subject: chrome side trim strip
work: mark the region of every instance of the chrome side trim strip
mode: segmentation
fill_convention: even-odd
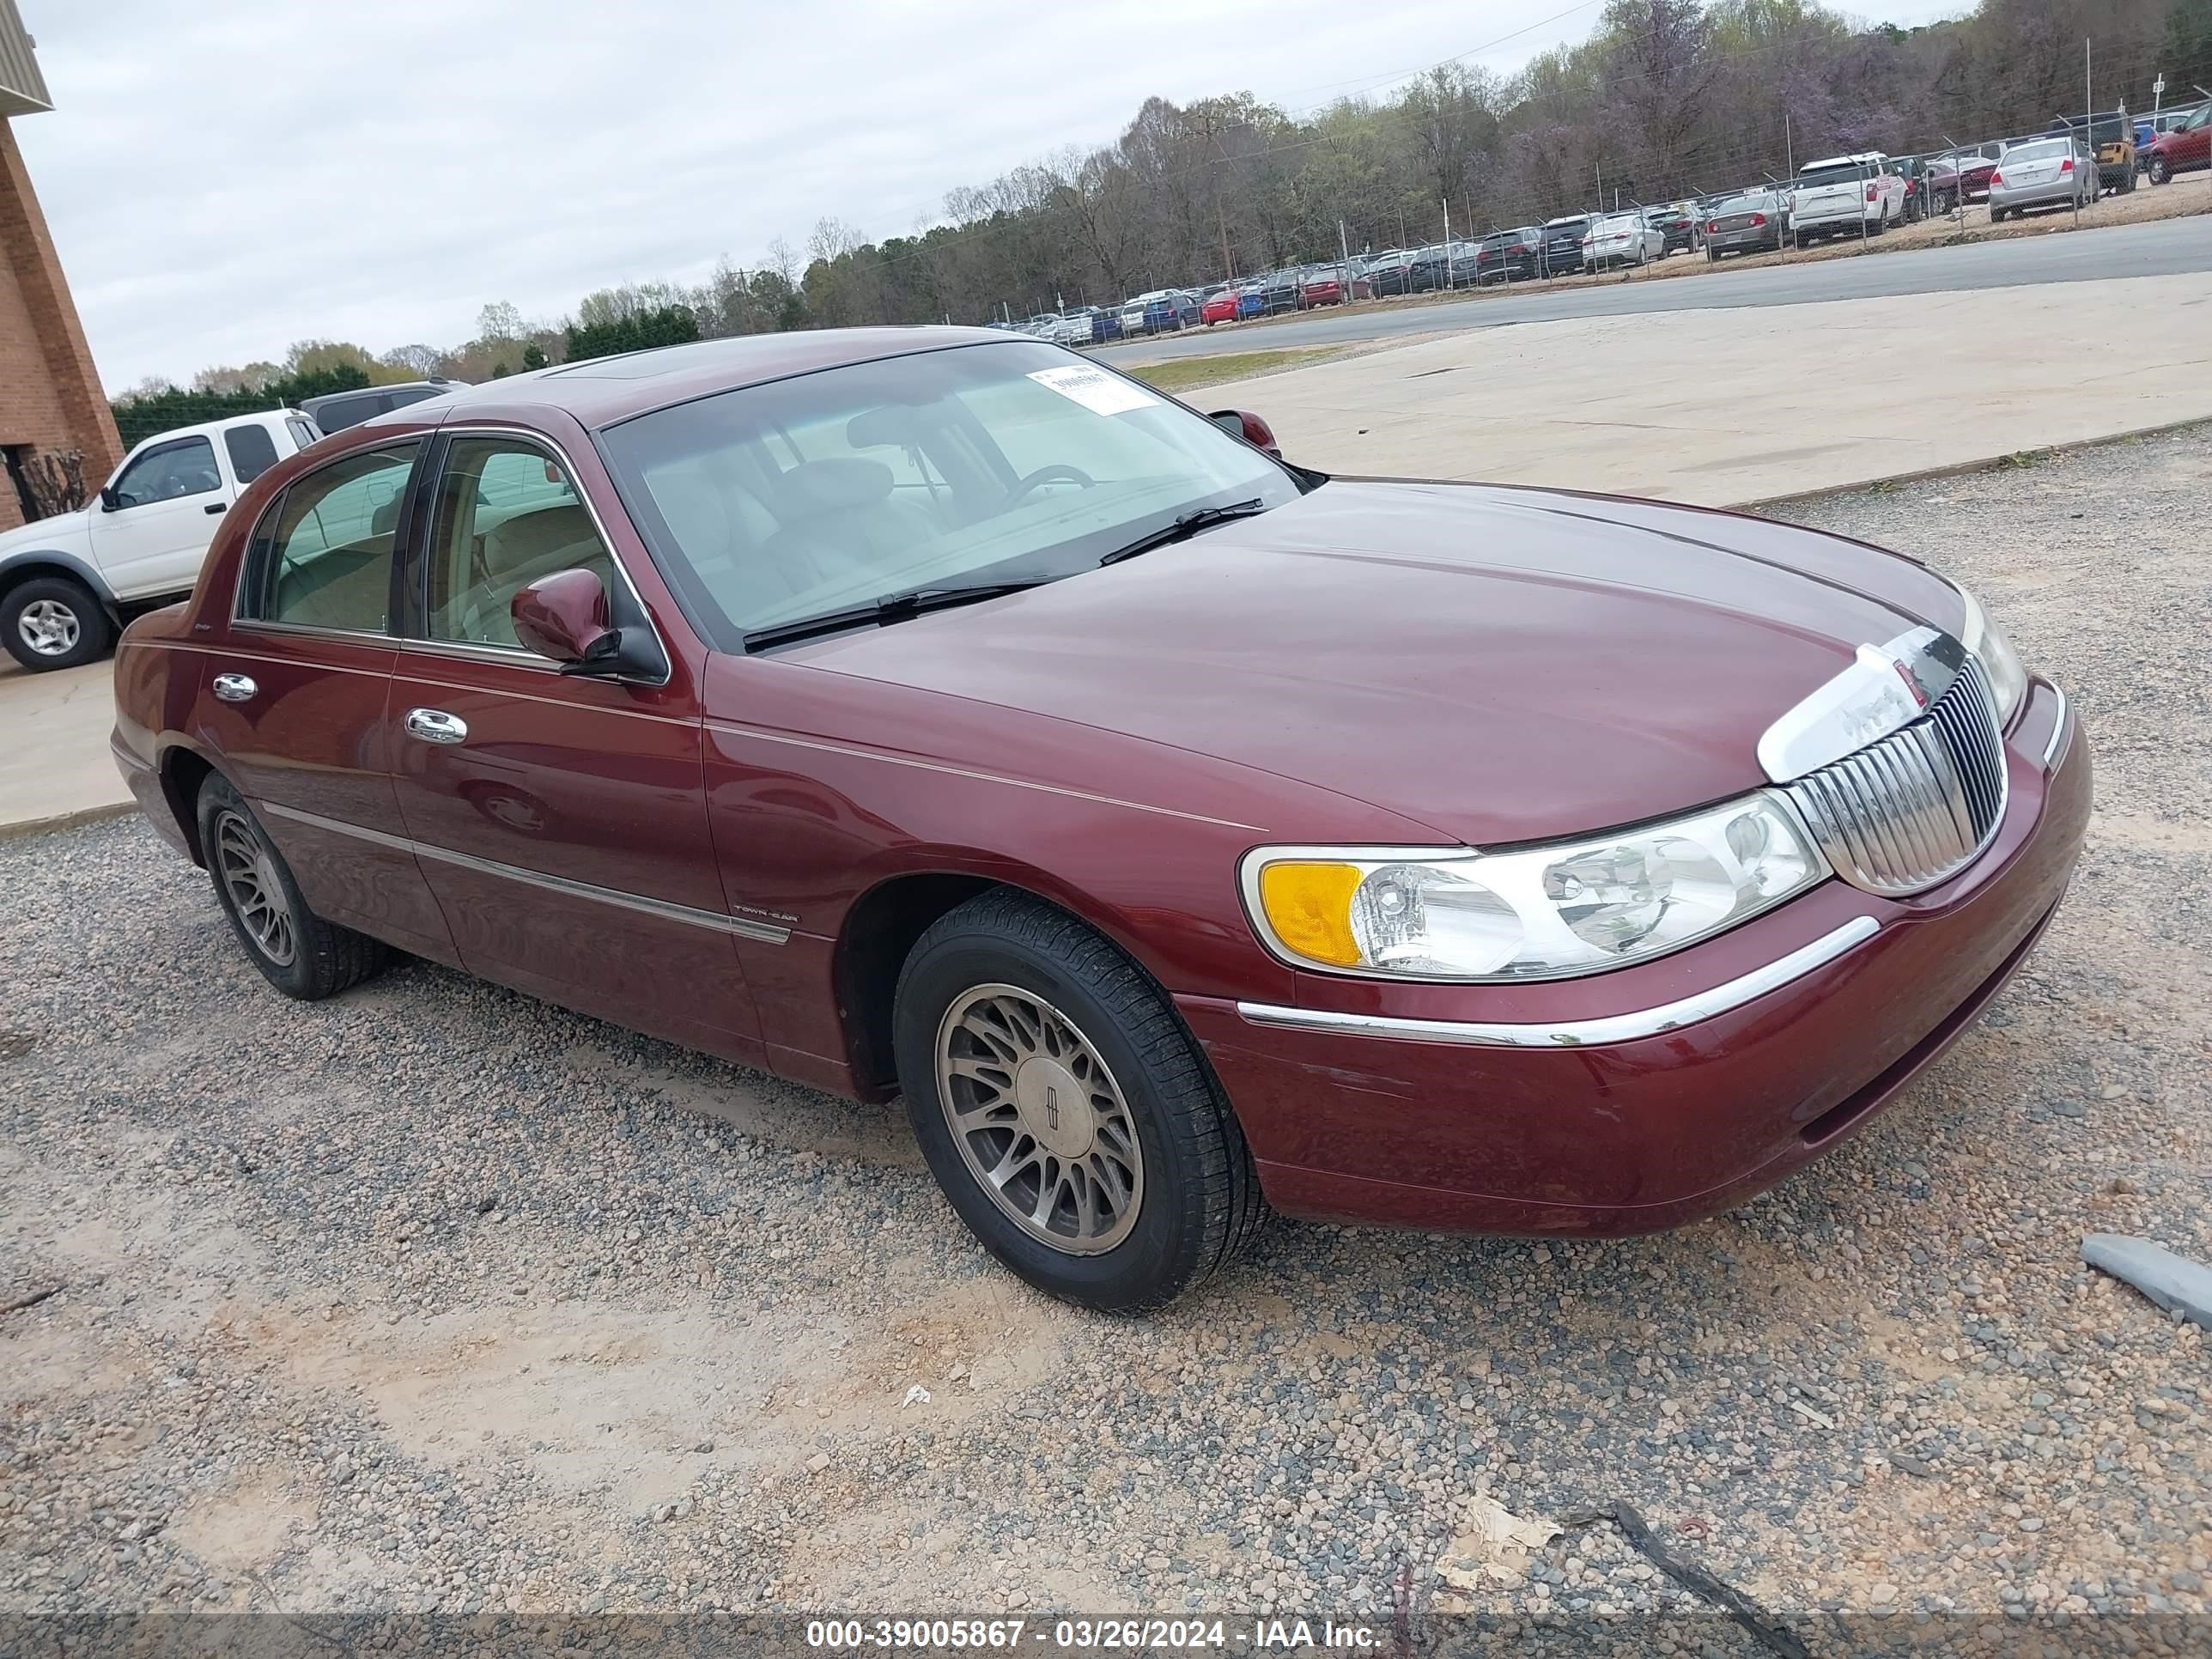
[[[725,914],[707,911],[516,866],[349,823],[289,806],[264,801],[257,803],[258,809],[274,816],[486,874],[684,924],[708,928],[758,942],[782,945],[787,942],[791,930]]]
[[[2048,683],[2057,702],[2057,717],[2053,730],[2042,754],[2045,772],[2056,771],[2070,746],[2073,722],[2070,706],[2063,690],[2054,683]]]
[[[1670,1003],[1625,1014],[1578,1021],[1517,1023],[1450,1022],[1348,1013],[1240,1002],[1237,1006],[1242,1018],[1256,1025],[1296,1027],[1358,1036],[1501,1048],[1573,1048],[1640,1040],[1713,1018],[1776,990],[1832,962],[1877,933],[1880,924],[1872,915],[1860,915],[1812,942],[1732,981]]]

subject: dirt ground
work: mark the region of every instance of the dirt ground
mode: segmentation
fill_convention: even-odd
[[[1443,1238],[1278,1224],[1235,1271],[1157,1319],[1109,1322],[1047,1302],[990,1266],[935,1194],[898,1113],[817,1097],[419,963],[314,1007],[277,1000],[237,952],[203,878],[131,820],[0,843],[0,1619],[51,1652],[64,1616],[155,1611],[325,1615],[1147,1612],[1364,1620],[1426,1651],[1509,1639],[1529,1652],[1767,1652],[1605,1522],[1553,1530],[1577,1510],[1629,1504],[1665,1551],[1734,1586],[1816,1654],[2035,1638],[2034,1651],[2199,1650],[2211,1554],[2205,1337],[2079,1262],[2085,1231],[2132,1231],[2212,1261],[2212,831],[2211,562],[2212,445],[2202,430],[2075,453],[2038,465],[1797,504],[1793,517],[1925,556],[1978,590],[2028,660],[2074,696],[2096,757],[2098,809],[2075,889],[2034,958],[1954,1050],[1862,1134],[1746,1210],[1666,1237],[1601,1243]]]

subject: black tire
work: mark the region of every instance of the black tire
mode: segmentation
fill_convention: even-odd
[[[199,841],[218,902],[246,955],[275,988],[302,1002],[325,1000],[366,979],[385,965],[389,953],[382,942],[321,919],[308,908],[286,863],[246,802],[222,776],[211,773],[201,786],[197,811]],[[223,847],[234,832],[242,834],[266,860],[254,873],[272,884],[290,928],[289,956],[264,943],[241,913],[241,898],[227,876]]]
[[[1254,1235],[1265,1212],[1255,1173],[1239,1126],[1200,1052],[1158,985],[1109,940],[1067,914],[1027,895],[1003,889],[975,897],[940,919],[919,939],[902,969],[894,1010],[894,1049],[910,1120],[927,1163],[953,1208],[994,1258],[1038,1289],[1096,1310],[1126,1316],[1157,1310],[1221,1268]],[[1141,1164],[1133,1221],[1111,1247],[1082,1255],[1043,1242],[1007,1213],[972,1170],[948,1121],[937,1070],[941,1029],[970,995],[989,986],[1008,986],[1056,1012],[1103,1062],[1133,1125]],[[1006,1121],[1004,1156],[1043,1146],[1018,1117]],[[982,1085],[1018,1101],[1020,1085]],[[1042,1188],[1050,1164],[1040,1162],[1035,1185]],[[1013,1075],[993,1056],[982,1063]],[[1012,1192],[1024,1170],[1004,1182]]]
[[[2154,155],[2148,163],[2147,173],[2151,183],[2154,185],[2163,185],[2170,181],[2172,175],[2170,165],[2163,155]]]
[[[34,672],[79,666],[104,656],[112,647],[115,630],[110,615],[96,596],[81,582],[64,576],[39,575],[22,580],[0,597],[0,633],[9,653],[20,665]]]

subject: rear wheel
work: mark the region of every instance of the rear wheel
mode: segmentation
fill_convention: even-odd
[[[2172,175],[2171,167],[2166,157],[2161,155],[2154,155],[2150,159],[2146,170],[2153,185],[2163,185],[2170,181]]]
[[[76,580],[63,576],[36,576],[20,582],[0,599],[0,633],[10,654],[27,669],[40,672],[77,666],[102,657],[112,645],[114,629],[107,612],[90,590]]]
[[[324,920],[309,909],[285,861],[242,797],[220,775],[210,774],[201,787],[198,808],[199,840],[220,905],[250,958],[270,984],[288,996],[302,1001],[323,1000],[369,976],[384,964],[388,955],[382,943]]]
[[[1256,1176],[1237,1122],[1196,1046],[1160,989],[1113,944],[1068,915],[1025,895],[1004,890],[982,895],[944,916],[918,940],[901,974],[894,1011],[895,1057],[911,1121],[926,1158],[953,1208],[995,1258],[1042,1291],[1104,1312],[1136,1314],[1162,1306],[1223,1266],[1254,1232],[1262,1213]]]

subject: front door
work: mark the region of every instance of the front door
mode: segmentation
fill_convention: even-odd
[[[377,504],[399,499],[422,444],[411,439],[353,453],[294,480],[255,524],[229,629],[194,658],[208,678],[195,706],[202,736],[224,759],[227,772],[285,857],[312,910],[449,965],[457,960],[441,913],[407,842],[392,781],[387,703],[396,648],[390,618],[398,512],[379,526]]]
[[[387,719],[398,799],[406,830],[471,971],[618,1024],[750,1063],[761,1060],[757,1027],[738,966],[734,939],[749,926],[729,915],[706,821],[701,708],[685,666],[673,659],[665,685],[568,677],[518,643],[508,615],[513,593],[532,580],[569,568],[592,570],[611,592],[625,580],[561,457],[520,436],[460,434],[448,440],[421,563],[421,618],[398,651]]]
[[[112,592],[125,599],[184,592],[192,586],[221,518],[236,493],[209,436],[197,434],[148,446],[127,460],[90,513],[90,534],[94,560]]]

